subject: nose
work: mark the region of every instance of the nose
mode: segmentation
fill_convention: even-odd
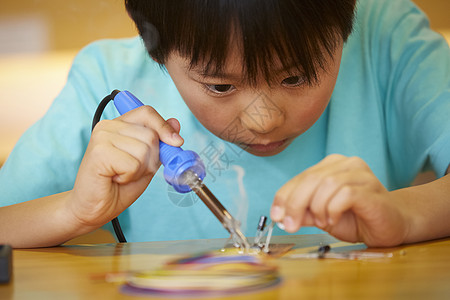
[[[268,133],[272,131],[283,124],[285,117],[285,115],[281,107],[277,105],[277,101],[264,93],[253,94],[254,99],[250,103],[242,112],[240,116],[241,122],[245,128],[255,133],[260,134],[264,134]]]

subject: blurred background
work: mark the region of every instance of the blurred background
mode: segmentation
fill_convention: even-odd
[[[45,113],[52,101],[63,87],[73,58],[80,49],[92,41],[104,38],[128,37],[136,35],[135,27],[125,11],[123,0],[19,0],[1,0],[0,15],[0,165],[4,162],[20,135],[32,124]]]
[[[136,31],[124,8],[124,0],[14,0],[1,0],[0,21],[0,167],[5,160],[20,136],[25,130],[42,116],[64,85],[72,60],[77,52],[88,43],[98,39],[128,37],[136,35]],[[450,0],[415,0],[414,2],[429,16],[432,28],[441,33],[450,41]],[[94,238],[98,242],[98,237]]]

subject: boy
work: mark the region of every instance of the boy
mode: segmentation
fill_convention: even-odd
[[[158,140],[197,151],[207,165],[206,183],[227,208],[235,212],[239,208],[246,235],[251,235],[259,217],[271,211],[272,220],[284,223],[288,232],[295,232],[302,226],[317,226],[344,240],[364,242],[370,246],[389,246],[448,235],[450,178],[447,174],[450,158],[449,50],[443,39],[430,31],[422,14],[408,1],[353,0],[305,1],[161,1],[126,0],[127,10],[136,23],[145,45],[138,39],[98,42],[84,49],[75,60],[67,84],[46,115],[23,136],[0,173],[1,204],[10,205],[1,211],[2,225],[0,237],[16,247],[51,246],[100,227],[118,215],[128,241],[187,239],[225,237],[226,232],[203,204],[184,205],[186,199],[170,193],[159,171]],[[89,125],[98,102],[113,89],[129,90],[148,105],[119,116],[111,105],[105,112],[105,119],[90,134]],[[432,168],[441,179],[423,186],[404,189],[423,168]],[[321,232],[315,228],[303,228],[298,233]]]

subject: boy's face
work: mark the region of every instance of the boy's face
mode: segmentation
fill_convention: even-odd
[[[328,104],[337,79],[341,58],[343,43],[340,43],[332,57],[327,58],[327,71],[319,70],[319,82],[312,86],[304,83],[301,74],[283,71],[279,63],[274,63],[273,71],[276,75],[277,81],[269,86],[263,78],[259,78],[255,87],[246,83],[242,69],[242,62],[239,47],[233,47],[223,69],[223,73],[215,76],[204,73],[204,66],[199,65],[194,68],[190,68],[188,59],[175,53],[171,54],[165,64],[168,71],[184,100],[192,112],[204,127],[220,138],[236,144],[248,152],[258,156],[269,156],[277,154],[284,150],[293,140],[311,127],[319,118]]]

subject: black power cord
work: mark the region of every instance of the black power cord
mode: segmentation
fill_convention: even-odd
[[[106,106],[110,101],[114,100],[114,97],[121,91],[117,90],[113,90],[110,95],[106,96],[100,103],[97,108],[93,118],[91,132],[99,121],[100,121],[101,116]],[[120,243],[125,243],[127,242],[125,237],[122,231],[118,218],[117,217],[110,221],[111,222],[114,229],[115,234],[117,238]]]

